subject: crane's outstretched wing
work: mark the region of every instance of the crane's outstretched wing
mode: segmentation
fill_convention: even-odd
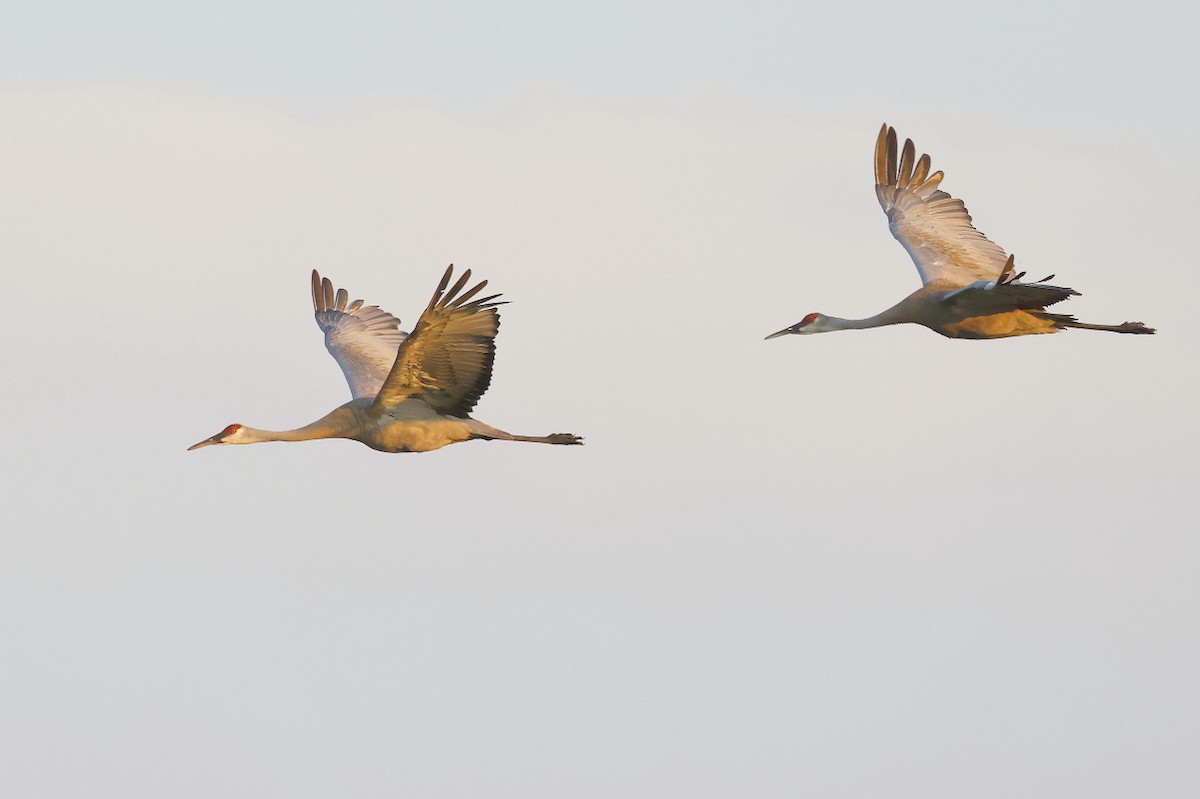
[[[438,413],[455,416],[466,416],[490,384],[495,351],[494,341],[499,325],[496,295],[473,299],[487,284],[487,280],[460,294],[470,278],[471,270],[466,270],[455,284],[447,290],[453,271],[452,264],[444,274],[426,309],[395,357],[395,362],[370,409],[371,413],[380,414],[414,396],[420,396]]]
[[[944,174],[940,171],[930,174],[930,157],[924,154],[917,160],[912,140],[906,140],[898,160],[895,130],[884,123],[878,137],[875,152],[875,177],[877,198],[888,217],[891,232],[913,259],[923,283],[943,280],[949,285],[966,285],[979,280],[996,281],[1004,269],[1007,257],[1005,251],[972,226],[972,220],[963,202],[938,189]]]
[[[397,353],[407,334],[399,329],[400,320],[376,306],[365,306],[362,299],[348,303],[348,294],[345,289],[337,289],[336,296],[330,280],[321,278],[315,269],[312,274],[312,287],[315,318],[325,337],[326,347],[341,367],[354,398],[376,396],[396,359]]]

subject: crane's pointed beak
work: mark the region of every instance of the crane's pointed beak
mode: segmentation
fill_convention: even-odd
[[[187,448],[187,451],[190,451],[207,446],[221,443],[220,439],[223,434],[218,434],[199,442]]]
[[[768,340],[783,336],[794,332],[794,327],[796,326],[792,326],[766,336],[764,340]]]

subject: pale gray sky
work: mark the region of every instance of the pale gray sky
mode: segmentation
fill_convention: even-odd
[[[968,6],[604,4],[345,4],[323,12],[282,3],[177,5],[129,2],[9,4],[0,13],[0,267],[9,294],[0,562],[0,794],[25,797],[544,797],[998,797],[1193,796],[1200,781],[1200,580],[1197,340],[1191,296],[1200,60],[1192,41],[1200,15],[1190,4]],[[307,279],[312,267],[411,325],[448,262],[472,268],[506,296],[495,378],[476,415],[515,433],[581,433],[583,449],[475,442],[424,455],[382,455],[350,441],[183,451],[228,423],[296,427],[345,400],[346,387],[312,320]],[[1091,322],[1145,321],[1161,330],[1155,338],[1080,332],[995,342],[951,342],[916,327],[761,341],[810,310],[865,317],[917,287],[916,271],[888,231],[870,186],[873,139],[885,120],[927,152],[987,235],[1016,254],[1018,266],[1083,291],[1066,309]]]

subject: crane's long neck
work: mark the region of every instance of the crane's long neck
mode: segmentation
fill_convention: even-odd
[[[351,438],[355,431],[352,414],[340,408],[314,422],[296,429],[280,431],[265,430],[244,426],[238,431],[237,440],[228,443],[254,443],[280,441],[303,441],[332,438]]]
[[[238,441],[229,443],[254,443],[284,441],[303,441],[319,439],[340,437],[335,430],[319,423],[314,423],[297,429],[280,431],[265,430],[250,427],[243,425],[239,432]]]
[[[907,299],[880,313],[870,317],[858,319],[848,319],[826,315],[822,315],[822,325],[825,329],[834,330],[866,329],[905,323],[914,321],[911,312],[910,304]]]

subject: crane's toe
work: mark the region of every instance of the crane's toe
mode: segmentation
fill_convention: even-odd
[[[547,437],[548,442],[553,444],[570,445],[582,445],[584,441],[582,437],[567,433],[556,433]]]

